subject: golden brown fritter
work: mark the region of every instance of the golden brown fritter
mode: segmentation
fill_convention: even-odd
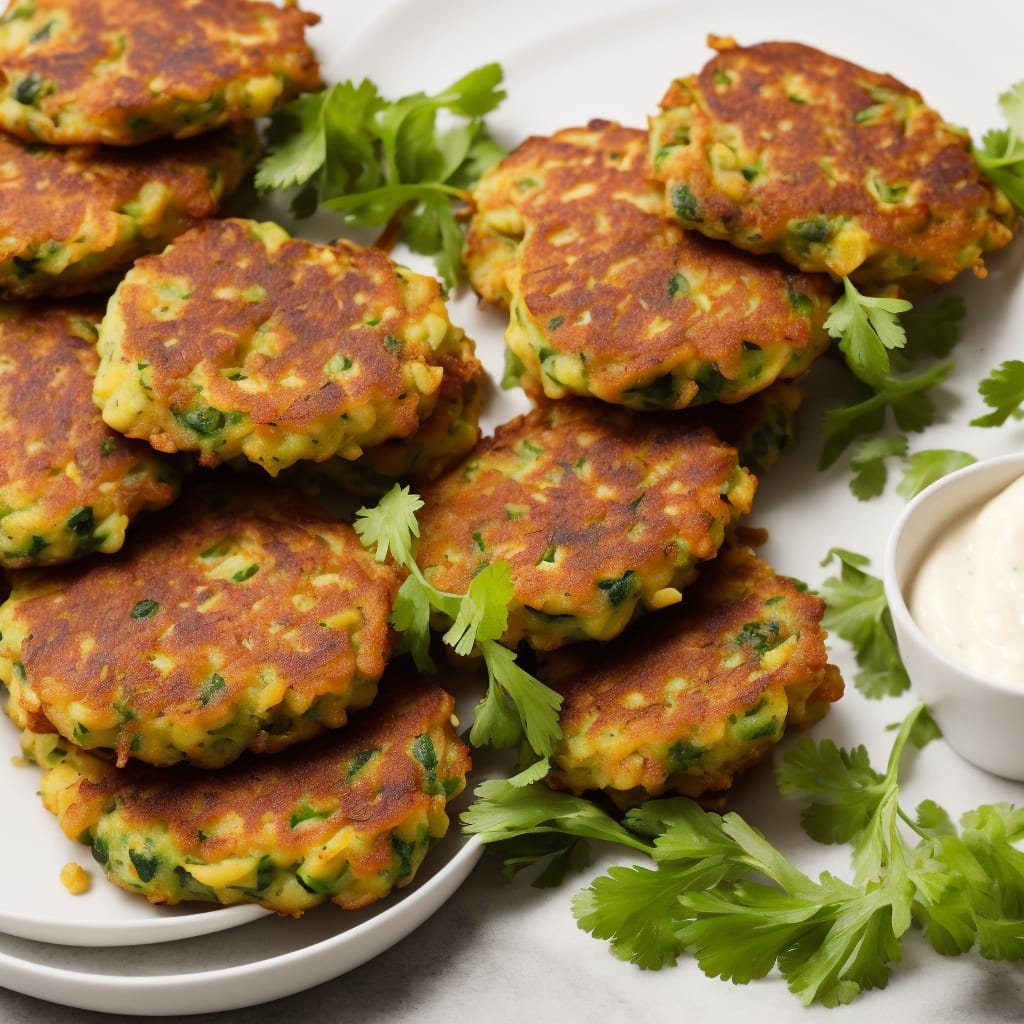
[[[145,444],[123,438],[104,424],[91,398],[92,383],[98,362],[94,344],[102,309],[97,305],[0,304],[0,566],[11,568],[62,563],[93,551],[113,552],[121,548],[129,522],[145,511],[161,508],[176,498],[180,481],[180,470]]]
[[[314,491],[325,478],[352,494],[380,497],[397,481],[433,480],[444,470],[468,455],[480,438],[479,420],[484,399],[484,368],[474,354],[474,343],[464,338],[463,352],[458,355],[446,354],[439,359],[444,372],[434,410],[412,436],[388,440],[367,450],[356,460],[336,458],[321,463],[301,462],[292,467],[287,478],[297,477],[304,488],[313,487]]]
[[[647,134],[600,120],[582,128],[565,129],[550,137],[531,137],[483,177],[474,194],[474,208],[464,254],[471,282],[483,298],[511,307],[507,334],[512,373],[529,392],[557,399],[567,394],[588,395],[638,409],[676,409],[710,401],[736,402],[782,378],[798,377],[829,344],[823,323],[835,289],[828,278],[795,272],[779,261],[754,258],[727,245],[681,230],[665,207],[662,187],[646,179]]]
[[[230,219],[205,222],[180,237],[164,253],[138,260],[116,291],[100,329],[98,348],[102,359],[93,393],[107,423],[128,436],[144,438],[160,451],[196,450],[205,466],[242,455],[274,475],[301,459],[357,458],[366,447],[413,434],[434,409],[444,372],[443,357],[463,358],[466,335],[450,324],[438,282],[393,263],[384,253],[345,242],[325,246],[291,238],[277,225]]]
[[[159,143],[128,151],[89,146],[62,148],[27,144],[0,133],[0,291],[14,296],[69,295],[89,291],[111,291],[134,258],[162,249],[177,235],[218,210],[221,201],[235,191],[257,156],[258,140],[253,126],[245,125],[170,145]]]
[[[41,784],[43,799],[69,837],[89,843],[109,879],[160,904],[196,900],[229,904],[252,902],[294,917],[329,899],[347,909],[364,906],[411,882],[428,849],[447,832],[446,802],[463,790],[470,763],[468,750],[454,732],[451,696],[425,680],[389,680],[374,707],[355,716],[345,728],[276,755],[250,755],[217,773],[184,766],[156,769],[134,763],[123,769],[50,736],[24,735],[25,752],[48,770]]]
[[[680,606],[636,624],[625,637],[605,647],[589,645],[558,654],[542,675],[564,696],[559,719],[563,734],[552,758],[551,783],[578,793],[591,789],[607,789],[640,797],[673,791],[693,796],[728,789],[737,774],[764,757],[789,725],[804,726],[817,721],[844,690],[838,670],[827,662],[824,631],[819,626],[825,604],[778,575],[746,546],[729,545],[705,567]]]
[[[345,722],[348,711],[371,703],[393,643],[387,620],[400,580],[393,566],[375,563],[352,529],[309,501],[280,489],[233,484],[230,495],[212,483],[188,490],[178,505],[140,527],[118,555],[46,572],[30,570],[12,574],[12,594],[0,609],[0,678],[11,690],[10,714],[19,725],[57,732],[80,746],[115,751],[120,764],[132,758],[163,766],[185,759],[204,767],[220,767],[247,749],[273,752]]]
[[[418,516],[422,532],[416,559],[428,580],[442,590],[464,594],[475,573],[486,564],[505,559],[513,569],[514,590],[504,642],[515,647],[522,638],[540,650],[590,638],[609,639],[623,630],[637,610],[662,608],[681,599],[679,590],[694,577],[697,563],[715,556],[727,526],[749,510],[756,482],[738,466],[736,451],[707,429],[670,415],[638,414],[582,400],[548,403],[502,426],[464,461],[421,490],[424,506]]]
[[[651,165],[653,174],[666,184],[667,195],[682,225],[756,253],[778,253],[800,269],[846,275],[865,287],[940,285],[968,267],[983,276],[982,254],[1007,244],[1018,221],[1007,199],[979,176],[967,133],[948,124],[915,91],[889,75],[877,73],[800,44],[775,41],[742,48],[731,39],[709,39],[718,54],[696,75],[674,81],[662,101],[663,112],[651,120]]]
[[[235,121],[252,120],[321,85],[318,64],[303,35],[320,17],[300,11],[292,0],[280,6],[259,0],[54,0],[10,0],[0,24],[0,127],[24,139],[65,145],[96,142],[129,147],[169,134],[182,139]]]

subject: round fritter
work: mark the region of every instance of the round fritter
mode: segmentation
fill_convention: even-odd
[[[876,73],[798,43],[771,42],[745,48],[713,36],[709,43],[720,52],[696,75],[673,82],[662,101],[663,112],[651,120],[650,144],[652,173],[665,183],[671,204],[682,225],[756,253],[776,252],[800,269],[849,276],[863,287],[878,288],[895,282],[908,287],[944,284],[966,267],[983,276],[982,254],[1008,244],[1017,219],[1006,197],[981,179],[965,132],[946,123],[916,92],[889,75]]]
[[[798,589],[791,580],[779,576],[747,547],[730,544],[706,567],[679,606],[634,626],[627,636],[606,647],[583,647],[556,655],[556,662],[540,672],[564,697],[559,717],[563,735],[552,757],[551,784],[579,793],[591,789],[607,789],[639,796],[676,792],[692,796],[728,789],[737,773],[760,760],[781,737],[787,725],[805,726],[817,721],[844,690],[837,668],[827,663],[824,632],[819,625],[825,606],[819,598]]]
[[[188,490],[178,505],[140,527],[117,556],[49,571],[30,570],[11,574],[12,593],[0,610],[0,678],[11,691],[9,712],[18,725],[59,733],[82,747],[114,750],[121,765],[131,758],[162,766],[186,759],[201,767],[220,767],[247,749],[273,752],[345,722],[348,711],[371,703],[393,643],[387,620],[400,581],[396,569],[374,561],[350,527],[289,491],[233,485],[230,495],[211,485]]]
[[[14,296],[67,295],[90,291],[111,291],[132,261],[142,254],[161,250],[177,235],[217,210],[221,201],[236,189],[257,156],[258,140],[254,129],[247,124],[174,145],[156,144],[130,151],[108,150],[93,146],[62,148],[26,144],[0,133],[0,290]]]
[[[504,642],[513,647],[523,640],[539,650],[587,639],[609,639],[621,632],[639,609],[658,609],[679,601],[681,588],[693,578],[697,562],[714,557],[728,525],[750,509],[756,481],[738,466],[735,449],[722,443],[709,429],[669,415],[637,414],[580,399],[546,404],[502,426],[460,464],[420,491],[425,505],[417,516],[422,530],[416,559],[428,580],[441,590],[464,594],[476,572],[484,565],[503,559],[512,566],[514,590]]]
[[[257,118],[321,84],[317,62],[303,35],[320,18],[301,11],[289,0],[282,6],[255,0],[176,0],[171,6],[160,0],[10,0],[0,23],[0,127],[22,138],[64,145],[96,142],[129,147],[163,136],[187,137],[235,122]]]
[[[461,357],[466,335],[450,324],[438,282],[394,264],[383,252],[341,242],[329,247],[293,238],[276,225],[231,219],[205,222],[181,236],[161,254],[138,260],[112,297],[97,341],[101,362],[93,393],[107,423],[128,436],[147,439],[158,451],[197,450],[204,466],[243,455],[273,475],[300,459],[357,458],[364,448],[414,433],[433,410],[444,373],[443,356]]]
[[[179,469],[142,442],[125,439],[105,425],[91,399],[92,381],[99,361],[94,346],[101,309],[91,306],[0,304],[0,566],[16,568],[65,562],[92,551],[115,552],[122,546],[129,522],[143,512],[164,507],[176,498],[180,482]]]
[[[398,480],[433,480],[444,470],[467,455],[480,438],[479,420],[484,398],[484,369],[474,354],[474,346],[465,338],[463,352],[459,357],[449,355],[441,357],[444,373],[434,410],[414,434],[406,438],[389,440],[368,449],[356,461],[335,458],[322,463],[297,463],[290,472],[299,475],[303,486],[317,487],[321,479],[328,479],[350,493],[366,496],[381,496]]]
[[[227,904],[258,903],[281,914],[298,915],[327,899],[348,909],[364,906],[411,882],[428,849],[447,832],[446,802],[464,789],[470,754],[453,729],[453,698],[424,681],[418,685],[386,683],[374,707],[355,716],[345,728],[273,756],[249,755],[222,771],[206,772],[187,766],[158,769],[134,763],[123,769],[54,737],[24,734],[24,752],[48,770],[41,787],[43,799],[70,838],[86,842],[110,879],[127,890],[142,893],[152,902],[174,904],[187,899]]]
[[[647,133],[604,121],[592,121],[587,127],[562,130],[549,138],[531,137],[484,177],[474,195],[475,209],[464,253],[471,281],[483,297],[511,307],[506,339],[524,389],[559,399],[567,394],[586,395],[638,409],[679,409],[696,403],[738,401],[781,378],[798,377],[829,344],[823,324],[835,289],[828,277],[802,274],[775,260],[757,259],[730,246],[682,231],[665,210],[662,187],[646,180]]]

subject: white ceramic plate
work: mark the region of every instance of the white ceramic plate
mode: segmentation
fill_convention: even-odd
[[[233,927],[261,917],[265,912],[258,907],[205,908],[195,905],[172,908],[155,908],[146,901],[106,883],[88,848],[65,838],[54,817],[45,810],[37,793],[41,771],[36,765],[15,763],[19,732],[5,716],[0,721],[0,799],[6,821],[18,824],[5,830],[9,837],[0,846],[0,933],[46,942],[86,946],[117,946],[170,941]],[[93,881],[89,891],[75,897],[60,884],[59,875],[63,865],[75,861],[89,872]]]
[[[953,0],[933,0],[925,10],[914,0],[856,0],[855,4],[824,4],[817,0],[734,0],[724,10],[692,0],[522,0],[511,6],[470,0],[380,0],[368,15],[355,5],[306,0],[325,17],[313,36],[329,79],[372,77],[386,96],[441,88],[472,67],[497,59],[505,66],[509,99],[490,120],[498,138],[511,147],[524,137],[606,116],[641,127],[673,76],[699,68],[707,58],[706,33],[734,33],[741,42],[785,38],[804,41],[899,77],[915,86],[952,121],[967,125],[976,135],[1000,122],[995,97],[1024,74],[1018,47],[1024,35],[1024,9],[995,0],[973,0],[968,9]],[[228,942],[215,935],[136,950],[71,949],[0,936],[0,985],[57,1002],[132,1015],[158,1014],[171,1005],[177,1014],[241,1007],[287,995],[349,970],[399,940],[441,905],[470,871],[480,849],[451,835],[427,862],[418,885],[378,907],[349,916],[327,907],[298,921],[266,919],[233,930]],[[817,424],[845,378],[825,365],[815,372],[803,446],[763,481],[751,524],[771,529],[766,555],[779,570],[817,583],[825,573],[818,563],[833,544],[871,555],[877,574],[888,526],[904,503],[892,494],[863,505],[851,498],[845,465],[817,474]],[[958,447],[982,456],[1022,447],[1022,431],[1013,425],[991,432],[966,427],[983,409],[975,384],[1004,359],[1017,358],[1024,325],[1024,243],[990,259],[988,281],[959,280],[955,288],[968,302],[969,318],[935,427],[911,447]],[[0,847],[0,876],[42,900],[60,889],[52,866],[35,875],[34,858],[60,835],[25,781],[25,769],[10,769],[0,760],[0,806],[20,824]],[[980,775],[940,748],[925,754],[941,770],[920,795],[941,798],[953,810],[988,800],[1024,801],[1024,788]],[[821,730],[844,744],[863,742],[882,759],[890,741],[883,726],[903,716],[913,699],[870,703],[852,691]],[[480,308],[465,292],[451,302],[452,317],[475,338],[492,376],[501,376],[502,315]],[[765,1019],[784,1020],[796,1009],[792,997],[767,985],[744,991],[721,985],[714,1008],[721,1019],[749,1019],[748,993]],[[780,823],[773,834],[811,872],[825,866],[843,872],[842,851],[821,850],[795,829],[780,839]],[[583,960],[560,966],[601,977],[615,964],[602,944],[588,941]],[[523,408],[521,397],[492,391],[485,421],[491,427]],[[934,956],[916,977],[922,992],[940,991],[955,974]],[[773,823],[774,810],[739,797],[737,807],[763,829]],[[318,239],[337,234],[334,222],[326,219],[289,226]],[[653,991],[653,978],[622,982],[638,1001]],[[913,1014],[917,996],[905,989],[903,1004]],[[168,912],[143,905],[141,911],[164,921]],[[851,677],[849,660],[840,648],[835,658]],[[543,947],[550,930],[546,925],[532,940]],[[563,905],[569,894],[558,891],[549,901]],[[408,258],[419,269],[430,270],[429,262]],[[369,27],[353,32],[359,18]]]

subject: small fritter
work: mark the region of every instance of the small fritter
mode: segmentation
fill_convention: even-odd
[[[675,415],[635,414],[582,399],[548,403],[501,426],[464,461],[421,490],[424,506],[418,515],[422,533],[416,558],[428,581],[443,590],[464,594],[478,569],[501,559],[511,564],[515,589],[502,642],[515,647],[522,639],[539,650],[588,639],[610,639],[622,631],[638,610],[663,608],[680,600],[680,589],[695,577],[697,563],[715,556],[728,525],[750,509],[756,481],[738,466],[736,450],[720,441],[712,431]]]
[[[304,37],[306,27],[317,23],[319,16],[300,11],[291,0],[282,5],[256,0],[68,0],[10,0],[0,24],[0,127],[24,139],[64,145],[99,142],[119,146],[133,146],[163,136],[188,137],[231,123],[254,119],[321,85],[318,64]]]
[[[69,837],[89,844],[108,878],[125,889],[145,895],[151,902],[174,904],[188,899],[226,904],[258,903],[275,912],[296,916],[328,899],[345,908],[362,907],[411,882],[428,849],[448,831],[446,803],[464,789],[470,754],[453,729],[453,698],[425,682],[387,684],[379,701],[340,730],[273,756],[251,755],[216,773],[184,766],[160,769],[134,764],[120,770],[109,761],[71,746],[57,737],[24,734],[24,753],[48,770],[40,785],[44,802]]]
[[[444,372],[443,358],[462,359],[466,335],[450,323],[437,281],[396,265],[384,253],[343,242],[328,247],[293,238],[274,224],[231,219],[206,222],[181,236],[163,253],[138,260],[112,297],[97,341],[101,362],[93,393],[107,423],[128,436],[146,439],[160,451],[197,450],[204,466],[243,456],[274,475],[301,459],[358,458],[366,447],[413,434],[434,409]]]
[[[729,545],[701,573],[682,605],[638,624],[622,639],[606,647],[582,647],[561,653],[540,674],[564,696],[559,719],[563,735],[552,757],[551,784],[577,792],[606,788],[631,798],[675,792],[692,796],[729,789],[736,775],[765,756],[789,725],[805,726],[817,721],[844,690],[838,670],[827,662],[824,631],[819,626],[825,604],[776,573],[744,545]]]
[[[740,48],[732,39],[710,38],[709,43],[719,52],[698,75],[675,80],[661,102],[663,112],[651,120],[650,146],[652,174],[665,183],[669,200],[681,224],[755,253],[776,253],[803,270],[850,276],[859,285],[875,289],[897,283],[906,288],[945,284],[967,267],[984,276],[983,254],[1008,244],[1018,220],[1005,196],[980,178],[967,133],[948,124],[915,91],[889,75],[873,72],[801,44],[776,42]]]
[[[532,137],[484,176],[474,194],[474,210],[464,254],[471,282],[483,298],[511,307],[507,334],[511,373],[528,392],[554,398],[581,394],[638,409],[676,409],[711,401],[736,402],[782,378],[798,377],[829,344],[823,324],[835,290],[829,278],[798,273],[779,261],[754,258],[727,245],[681,230],[665,209],[663,187],[646,179],[647,133],[601,120],[584,127],[562,130],[550,138]]]
[[[0,304],[0,566],[11,568],[62,563],[93,551],[114,552],[121,548],[129,522],[142,513],[168,505],[178,494],[181,474],[177,467],[142,442],[125,439],[104,424],[90,396],[98,360],[94,345],[101,309],[92,306]]]
[[[218,210],[221,201],[235,191],[257,156],[258,140],[254,129],[249,124],[178,144],[156,144],[127,152],[83,145],[66,149],[24,143],[0,133],[0,290],[12,296],[69,295],[89,291],[111,291],[133,260],[144,254],[161,250],[176,236]]]
[[[374,561],[352,529],[309,501],[281,489],[233,486],[229,495],[211,484],[188,489],[177,506],[139,526],[119,555],[49,571],[29,570],[11,574],[12,593],[0,610],[0,678],[10,689],[9,713],[18,725],[58,733],[80,746],[114,751],[121,765],[131,758],[162,766],[185,760],[208,769],[230,763],[245,749],[271,753],[345,723],[348,711],[371,703],[393,641],[387,621],[400,580],[395,568]]]
[[[390,440],[366,450],[356,461],[335,458],[322,463],[301,462],[295,465],[289,473],[298,476],[301,487],[317,489],[323,479],[329,480],[351,494],[380,497],[397,481],[430,480],[467,455],[481,438],[479,422],[484,396],[484,369],[474,354],[472,342],[465,338],[463,354],[456,358],[450,355],[440,358],[444,371],[435,409],[414,434],[406,438]]]

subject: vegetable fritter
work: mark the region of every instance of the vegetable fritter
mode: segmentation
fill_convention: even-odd
[[[441,590],[464,594],[475,573],[487,563],[505,559],[512,567],[515,590],[502,642],[514,647],[523,639],[539,650],[587,639],[609,639],[622,631],[638,610],[663,608],[680,600],[680,589],[695,577],[697,563],[715,556],[729,524],[749,510],[756,481],[738,466],[736,450],[720,441],[711,430],[670,414],[638,414],[583,399],[548,403],[498,428],[494,436],[483,440],[468,458],[422,489],[421,536],[416,559],[428,581]]]
[[[204,466],[243,455],[274,475],[301,459],[358,458],[367,447],[413,434],[435,408],[447,357],[462,358],[466,350],[465,333],[451,325],[437,281],[396,265],[382,252],[343,242],[327,247],[290,237],[275,224],[232,219],[205,222],[181,236],[163,253],[138,260],[114,294],[100,328],[98,348],[102,359],[93,393],[107,423],[127,436],[147,439],[158,451],[197,450]]]
[[[412,436],[390,440],[369,448],[356,460],[336,458],[321,463],[301,462],[291,468],[289,479],[294,475],[301,481],[300,486],[317,488],[322,480],[328,479],[351,494],[379,497],[397,481],[428,480],[436,478],[442,471],[463,458],[473,449],[480,436],[479,420],[484,398],[484,369],[474,355],[472,342],[465,338],[463,351],[459,356],[445,355],[441,357],[444,373],[434,410]]]
[[[874,289],[895,283],[911,288],[946,283],[967,267],[984,276],[983,254],[1008,244],[1018,220],[1005,196],[982,179],[971,153],[968,133],[950,125],[913,90],[889,75],[877,73],[800,44],[776,41],[742,48],[729,38],[708,40],[718,52],[697,75],[675,80],[661,102],[662,112],[651,120],[650,146],[652,174],[665,183],[667,196],[681,225],[756,253],[777,253],[802,270],[848,275],[860,285]]]
[[[141,513],[168,505],[178,494],[181,474],[177,467],[142,442],[125,439],[104,424],[90,396],[98,360],[94,345],[101,308],[87,305],[0,304],[0,566],[11,568],[62,563],[94,551],[110,553],[121,549],[129,523]]]
[[[57,732],[80,746],[114,751],[121,765],[131,758],[162,766],[185,759],[202,767],[221,767],[246,750],[275,751],[344,723],[349,710],[370,704],[390,654],[392,637],[387,621],[400,580],[397,570],[366,553],[353,529],[310,502],[283,489],[233,484],[230,494],[212,484],[190,488],[175,507],[141,524],[118,555],[50,570],[27,570],[11,574],[12,593],[0,609],[0,679],[10,689],[9,713],[18,725]]]
[[[646,180],[647,133],[601,120],[528,140],[483,177],[474,194],[474,209],[464,255],[471,282],[483,298],[511,307],[506,339],[510,352],[510,376],[535,396],[587,395],[637,409],[676,409],[711,401],[736,402],[780,379],[798,377],[829,344],[823,325],[835,289],[829,278],[798,273],[777,260],[759,259],[680,228],[665,207],[662,187]]]
[[[161,250],[176,236],[217,211],[221,202],[235,191],[257,156],[258,140],[254,129],[248,125],[169,145],[159,143],[125,152],[84,145],[65,149],[24,143],[0,133],[0,290],[12,296],[69,295],[89,291],[111,291],[136,257]]]
[[[0,127],[21,138],[64,145],[95,142],[130,147],[169,134],[181,139],[230,123],[257,118],[321,84],[317,61],[303,36],[320,17],[300,11],[292,0],[280,5],[256,0],[9,0],[0,22]]]
[[[44,802],[70,838],[88,843],[108,878],[127,890],[143,894],[152,902],[174,904],[186,899],[231,904],[250,902],[293,917],[329,899],[347,909],[364,906],[411,882],[429,848],[448,832],[447,802],[462,791],[470,764],[468,750],[454,731],[452,696],[425,681],[388,682],[375,706],[356,715],[346,727],[277,755],[250,755],[218,772],[205,772],[185,765],[161,769],[135,764],[121,769],[52,735],[23,734],[24,752],[47,770],[41,788]]]
[[[564,696],[559,720],[564,734],[552,758],[551,784],[577,792],[603,788],[639,797],[673,791],[692,796],[729,789],[736,774],[763,758],[790,725],[805,726],[817,721],[844,690],[838,670],[827,662],[824,631],[819,626],[825,603],[774,572],[746,546],[729,544],[702,572],[680,606],[639,623],[627,636],[606,647],[580,647],[560,653],[541,675]]]

